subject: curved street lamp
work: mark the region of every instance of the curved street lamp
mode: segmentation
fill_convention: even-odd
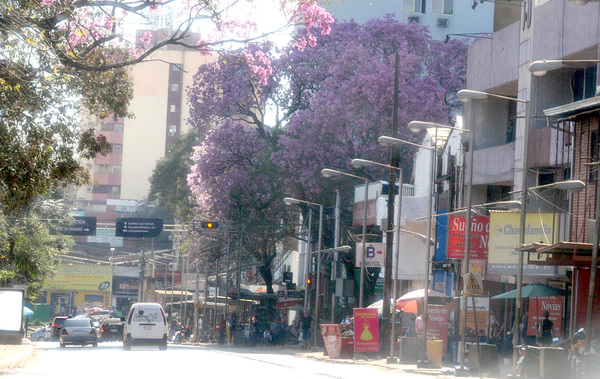
[[[395,363],[396,361],[394,352],[396,340],[396,300],[398,296],[397,291],[398,270],[399,262],[401,217],[403,178],[403,171],[401,168],[368,160],[360,159],[353,159],[351,163],[353,167],[358,168],[377,166],[393,169],[399,171],[399,176],[398,207],[397,218],[395,224],[395,237],[396,249],[395,254],[396,260],[396,264],[394,272],[393,291],[393,305],[391,324],[391,332],[390,357],[387,363]],[[383,310],[387,309],[386,307],[389,303],[384,295]],[[386,252],[387,254],[391,252]]]
[[[546,60],[536,61],[532,62],[529,66],[529,70],[533,75],[537,76],[541,76],[545,75],[549,71],[556,70],[562,68],[568,68],[570,67],[575,68],[580,67],[584,64],[589,63],[599,63],[600,60],[573,60],[560,59],[556,60]]]
[[[354,178],[364,180],[365,185],[364,206],[363,223],[362,230],[362,256],[360,266],[361,270],[360,271],[359,296],[359,308],[363,308],[364,288],[364,278],[366,250],[366,229],[367,219],[368,197],[368,191],[369,183],[367,178],[362,177],[344,172],[336,170],[326,168],[321,170],[322,177],[329,178],[341,176],[345,176]]]
[[[312,206],[319,206],[319,230],[318,241],[317,264],[316,286],[315,299],[315,303],[314,318],[315,316],[313,331],[313,344],[316,348],[317,333],[316,326],[318,322],[319,302],[320,277],[321,265],[322,239],[323,211],[323,205],[316,203],[289,197],[287,197],[283,200],[286,205],[305,204]],[[307,294],[307,289],[306,278],[305,280],[305,308],[306,310]],[[307,260],[308,263],[312,258],[312,253],[309,248],[309,254]],[[310,246],[311,241],[309,239],[308,244]],[[310,229],[310,221],[309,223],[309,231]],[[309,264],[305,264],[306,268]],[[305,275],[309,275],[307,271]]]

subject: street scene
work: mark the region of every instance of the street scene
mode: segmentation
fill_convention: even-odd
[[[5,0],[0,5],[0,374],[34,378],[88,372],[100,362],[119,369],[118,376],[195,374],[200,364],[227,375],[349,378],[369,376],[600,379],[600,279],[597,274],[600,239],[600,48],[600,0],[419,0],[377,1],[343,0],[118,0],[111,1]]]

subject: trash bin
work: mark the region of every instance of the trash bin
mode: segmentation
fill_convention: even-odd
[[[341,332],[339,324],[321,324],[321,333],[326,349],[328,356],[332,359],[336,359],[340,357],[342,341]]]
[[[354,337],[341,337],[341,349],[340,358],[350,359],[353,358],[354,354]]]
[[[442,360],[444,341],[442,340],[427,340],[427,351],[429,366],[435,368],[442,368]]]

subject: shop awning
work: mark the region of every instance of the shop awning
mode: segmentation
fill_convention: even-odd
[[[592,97],[594,98],[589,98],[559,106],[543,110],[544,115],[548,117],[574,117],[582,113],[600,109],[600,97]]]
[[[543,244],[537,243],[517,246],[515,250],[525,252],[529,264],[563,266],[587,266],[591,265],[593,244],[588,243],[568,242],[563,241],[553,244]],[[536,255],[545,259],[536,260]]]

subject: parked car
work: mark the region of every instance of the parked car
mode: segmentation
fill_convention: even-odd
[[[108,318],[112,318],[113,312],[109,310],[96,310],[98,311],[90,312],[88,313],[88,317],[89,317],[94,320],[94,319],[99,321],[100,323],[104,320]]]
[[[64,322],[60,335],[59,340],[61,348],[66,346],[68,344],[84,345],[91,344],[96,348],[98,341],[98,337],[96,329],[90,320],[85,318],[67,318]]]
[[[134,303],[131,307],[126,319],[124,319],[123,346],[124,350],[130,350],[132,346],[139,345],[156,345],[162,350],[167,350],[168,330],[167,318],[161,305],[157,303]]]
[[[58,339],[60,334],[60,332],[65,320],[69,317],[66,316],[59,316],[55,317],[52,323],[52,336],[51,334],[52,339]]]
[[[42,341],[46,340],[46,338],[47,330],[50,329],[49,327],[45,326],[35,331],[30,334],[29,339],[32,341]]]
[[[115,340],[122,341],[123,339],[123,333],[124,323],[121,319],[117,318],[108,318],[103,321],[100,327],[100,340],[103,341]]]

